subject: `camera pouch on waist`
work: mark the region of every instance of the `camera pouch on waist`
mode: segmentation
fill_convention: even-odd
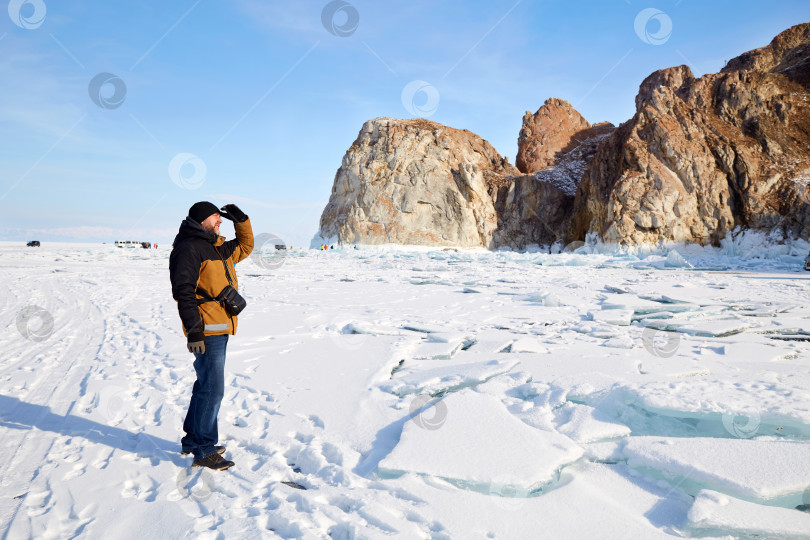
[[[246,300],[231,285],[227,285],[221,292],[216,299],[223,307],[229,315],[234,316],[238,315],[246,306]]]
[[[230,316],[237,316],[246,306],[246,301],[232,286],[227,285],[216,298],[210,296],[205,290],[197,288],[196,293],[203,297],[197,300],[198,305],[212,301],[220,304]]]

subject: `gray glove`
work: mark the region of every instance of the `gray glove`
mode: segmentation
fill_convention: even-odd
[[[205,354],[205,345],[204,341],[199,341],[191,342],[191,341],[187,344],[189,352],[199,354]]]

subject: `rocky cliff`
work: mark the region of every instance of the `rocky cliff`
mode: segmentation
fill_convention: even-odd
[[[320,237],[346,243],[363,243],[370,244],[393,243],[424,245],[448,245],[493,248],[492,236],[497,226],[497,216],[488,190],[491,183],[518,174],[517,170],[486,141],[469,131],[456,129],[423,119],[403,120],[378,118],[365,123],[354,143],[344,156],[342,164],[336,174],[331,196],[320,220]]]
[[[789,236],[810,237],[810,94],[810,24],[800,24],[782,33],[767,46],[732,59],[720,73],[696,78],[686,65],[654,72],[642,84],[636,100],[636,114],[601,144],[579,187],[569,239],[582,239],[589,231],[596,231],[604,240],[629,244],[665,241],[715,243],[736,226],[764,230],[778,230]]]
[[[634,116],[617,128],[607,123],[591,125],[566,101],[551,97],[535,114],[525,113],[515,168],[488,143],[473,133],[424,120],[375,119],[365,124],[337,172],[330,200],[321,218],[320,238],[343,242],[390,243],[524,248],[528,244],[568,243],[595,232],[606,241],[626,244],[655,243],[661,241],[716,243],[737,226],[779,232],[791,237],[810,238],[810,23],[786,29],[767,46],[732,59],[720,73],[696,78],[686,65],[657,71],[641,83]]]
[[[531,244],[551,244],[565,241],[568,237],[577,189],[582,177],[601,142],[616,129],[608,122],[592,125],[565,100],[550,97],[536,113],[526,112],[518,141],[517,168],[525,175],[512,178],[491,187],[490,192],[498,218],[498,226],[493,236],[495,246],[505,246],[521,249]]]
[[[518,140],[518,151],[516,161],[516,167],[525,174],[530,174],[556,165],[565,155],[570,153],[587,140],[611,133],[615,128],[611,123],[603,122],[592,126],[570,103],[564,100],[552,97],[546,100],[543,106],[533,115],[526,110]]]

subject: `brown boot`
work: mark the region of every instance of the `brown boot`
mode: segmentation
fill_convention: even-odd
[[[195,460],[193,462],[193,466],[198,467],[206,467],[215,470],[225,470],[235,465],[235,462],[224,459],[219,453],[214,453],[204,458]]]

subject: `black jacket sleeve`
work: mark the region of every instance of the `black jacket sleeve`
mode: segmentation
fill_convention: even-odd
[[[195,290],[200,276],[201,258],[191,242],[184,242],[174,248],[170,256],[169,267],[173,298],[177,301],[179,314],[189,342],[200,341],[204,340],[203,326],[196,298]]]

